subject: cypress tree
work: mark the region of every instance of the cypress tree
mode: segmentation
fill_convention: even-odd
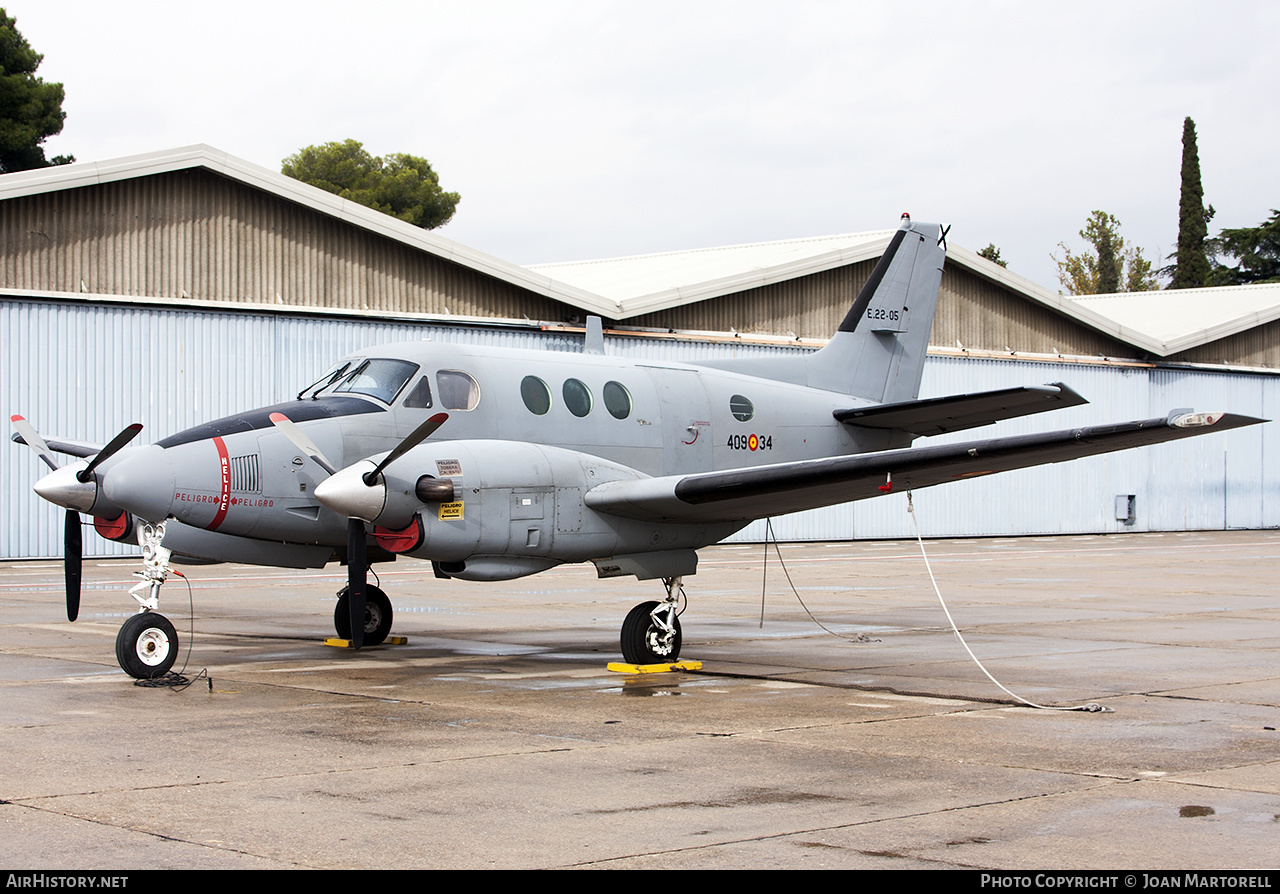
[[[1208,232],[1207,225],[1214,213],[1212,207],[1206,212],[1203,202],[1203,193],[1194,121],[1186,116],[1184,123],[1181,177],[1180,217],[1175,266],[1170,289],[1203,287],[1207,284],[1210,268],[1205,249],[1205,242]]]

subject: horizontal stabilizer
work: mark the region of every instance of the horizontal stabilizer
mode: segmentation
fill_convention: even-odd
[[[1185,413],[1164,418],[926,447],[917,447],[689,475],[608,482],[587,492],[585,504],[596,511],[648,521],[705,524],[719,522],[746,521],[869,498],[891,491],[901,491],[1232,429],[1267,421],[1245,416],[1221,413]]]
[[[1064,384],[1055,383],[1042,386],[1019,387],[978,393],[917,400],[835,411],[833,415],[839,421],[847,424],[880,429],[899,429],[917,436],[930,436],[963,430],[1021,416],[1086,404],[1087,400]]]

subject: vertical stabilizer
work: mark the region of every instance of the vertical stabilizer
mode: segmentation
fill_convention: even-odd
[[[945,251],[942,227],[936,224],[915,223],[903,214],[903,222],[833,338],[823,349],[808,358],[807,385],[845,393],[882,403],[916,399],[936,307]]]

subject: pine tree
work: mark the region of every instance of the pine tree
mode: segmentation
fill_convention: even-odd
[[[75,159],[66,155],[47,160],[41,145],[47,137],[58,134],[62,130],[65,114],[61,108],[64,96],[63,84],[47,84],[34,75],[44,56],[35,52],[16,27],[16,21],[0,7],[0,174],[71,162]]]
[[[989,243],[988,246],[977,252],[978,255],[1000,266],[1007,268],[1007,262],[1001,258],[1001,252],[993,243]]]
[[[441,227],[451,219],[460,200],[459,193],[442,191],[436,173],[426,159],[402,153],[380,157],[372,156],[357,140],[348,140],[305,147],[283,161],[281,173],[425,229]]]
[[[1171,289],[1204,287],[1207,283],[1210,269],[1205,247],[1209,221],[1215,212],[1211,205],[1206,212],[1203,202],[1203,195],[1194,121],[1186,116],[1184,123],[1181,177],[1180,217],[1175,266],[1172,275]]]

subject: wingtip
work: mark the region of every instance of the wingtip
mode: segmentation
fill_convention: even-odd
[[[1270,420],[1219,411],[1213,412],[1190,412],[1175,410],[1168,415],[1167,423],[1170,427],[1183,428],[1196,428],[1216,426],[1225,429],[1265,423]]]

